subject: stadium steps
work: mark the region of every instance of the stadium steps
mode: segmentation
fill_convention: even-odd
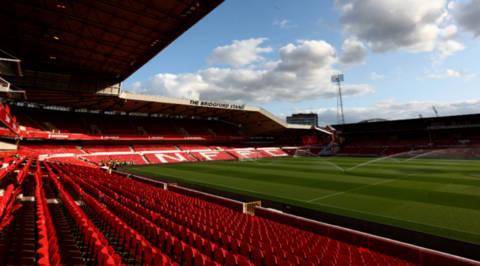
[[[61,259],[61,265],[67,265],[84,266],[85,264],[75,240],[74,241],[73,235],[68,225],[65,217],[62,212],[59,204],[52,189],[48,184],[44,184],[43,188],[45,192],[45,196],[47,200],[47,204],[52,220],[56,233],[57,241],[59,248],[59,252]]]
[[[172,120],[172,125],[173,125],[178,134],[178,135],[183,136],[182,132],[181,132],[173,121]]]
[[[211,132],[206,129],[202,123],[199,123],[202,129],[209,135],[211,135],[211,134]],[[216,136],[214,135],[212,135],[212,136]]]
[[[7,250],[7,257],[4,265],[11,266],[18,266],[35,265],[34,257],[35,255],[35,230],[34,232],[35,221],[34,180],[32,176],[27,176],[22,185],[22,189],[23,197],[21,203],[23,205],[18,212],[16,216],[12,232],[10,245]],[[2,248],[1,250],[6,250]]]
[[[84,117],[79,117],[79,118],[81,121],[88,134],[92,134],[92,133],[91,129],[89,125],[86,121]]]
[[[199,161],[199,159],[198,159],[192,155],[189,151],[185,152],[192,158],[196,161]]]
[[[133,128],[133,132],[137,135],[141,135],[134,123],[131,119],[128,119],[129,123],[132,127]]]
[[[27,114],[23,112],[21,113],[40,128],[45,131],[49,131],[42,125],[40,124],[42,123],[39,123]]]
[[[141,153],[139,154],[146,163],[146,164],[150,164],[149,160],[145,157],[143,153]]]
[[[84,150],[83,150],[82,146],[74,146],[81,151],[86,154],[88,154],[88,152],[87,152]]]
[[[412,151],[416,148],[415,147],[420,139],[420,137],[419,137],[412,146],[410,150],[411,151]]]
[[[130,145],[128,145],[128,147],[131,151],[132,152],[136,152],[132,146]]]

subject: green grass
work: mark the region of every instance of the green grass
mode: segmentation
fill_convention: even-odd
[[[343,157],[335,157],[326,161],[321,158],[275,158],[256,161],[203,163],[130,168],[129,170],[151,175],[161,176],[172,179],[295,205],[396,226],[480,244],[480,162],[472,160],[416,159],[401,163],[401,159],[383,159]]]

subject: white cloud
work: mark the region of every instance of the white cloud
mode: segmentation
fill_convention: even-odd
[[[467,2],[454,1],[450,2],[448,7],[452,10],[452,16],[457,22],[460,27],[464,30],[472,34],[474,38],[480,38],[480,0],[471,0]]]
[[[371,79],[374,80],[384,79],[388,77],[386,76],[377,74],[374,72],[372,72],[370,76]]]
[[[138,82],[125,89],[137,93],[148,94],[223,102],[242,103],[266,103],[275,101],[282,102],[301,102],[307,100],[336,98],[336,88],[332,86],[330,76],[340,72],[331,66],[338,62],[338,57],[335,49],[329,44],[324,41],[306,40],[298,44],[289,44],[279,49],[278,53],[280,60],[275,62],[267,62],[255,68],[251,65],[239,69],[221,68],[213,67],[193,73],[171,74],[158,74],[144,82]],[[368,84],[355,85],[347,84],[342,87],[343,96],[347,97],[360,96],[374,91]]]
[[[231,65],[235,67],[239,67],[247,65],[265,59],[258,54],[265,53],[269,53],[273,51],[272,47],[267,47],[263,48],[258,46],[268,39],[266,38],[251,38],[251,39],[239,41],[234,39],[233,44],[219,47],[215,48],[212,53],[207,57],[206,62],[214,64],[224,64]]]
[[[361,41],[366,42],[370,48],[375,53],[384,53],[390,51],[394,51],[405,50],[411,52],[436,52],[435,58],[437,64],[446,57],[465,48],[463,45],[455,41],[457,28],[452,25],[448,25],[444,28],[448,14],[446,7],[446,0],[431,0],[427,1],[409,0],[335,0],[334,7],[340,14],[339,23],[344,26],[342,30],[343,33],[353,35]]]
[[[442,74],[432,74],[428,75],[428,78],[435,79],[454,78],[463,78],[464,80],[468,80],[476,76],[478,74],[468,74],[468,71],[463,69],[458,72],[455,71],[450,69],[448,69]]]
[[[477,113],[480,108],[480,99],[447,102],[427,101],[398,102],[394,99],[387,99],[363,108],[354,107],[352,108],[344,108],[345,119],[347,123],[357,123],[363,120],[377,118],[382,118],[392,120],[418,118],[420,113],[424,117],[431,117],[435,116],[431,108],[435,106],[438,111],[440,116],[457,115]],[[305,112],[313,112],[318,113],[320,126],[337,124],[336,117],[337,108],[308,108],[300,111]]]
[[[295,24],[294,25],[290,24],[292,22],[289,20],[285,20],[281,21],[275,20],[273,24],[274,25],[279,25],[281,29],[288,29],[293,28],[299,26]]]
[[[348,38],[343,42],[342,48],[344,51],[340,57],[340,61],[343,68],[349,68],[356,65],[366,64],[365,60],[367,56],[367,49],[361,42],[354,38]]]

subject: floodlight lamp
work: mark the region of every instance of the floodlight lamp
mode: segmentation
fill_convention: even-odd
[[[59,40],[60,38],[59,37],[55,35],[55,36],[52,37],[56,40]]]
[[[187,14],[189,14],[193,12],[189,9],[188,9],[184,12]]]
[[[336,82],[340,82],[344,81],[344,75],[342,74],[337,74],[339,75],[335,75],[331,76],[331,79],[332,83]]]

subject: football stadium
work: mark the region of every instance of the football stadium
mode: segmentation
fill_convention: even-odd
[[[261,107],[233,103],[132,93],[122,90],[122,83],[145,65],[222,4],[224,0],[105,1],[10,0],[0,2],[1,25],[0,30],[0,159],[3,165],[0,171],[0,265],[177,266],[216,266],[445,265],[480,265],[480,114],[472,114],[395,120],[377,119],[321,126],[289,123]]]

